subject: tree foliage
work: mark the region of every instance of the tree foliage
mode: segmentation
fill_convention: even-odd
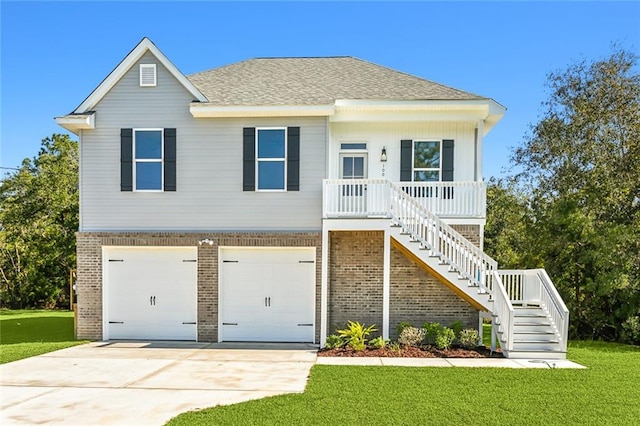
[[[637,72],[637,56],[624,50],[615,49],[608,58],[591,62],[583,61],[548,76],[549,99],[543,104],[544,112],[541,119],[513,154],[512,161],[523,170],[514,180],[518,183],[510,186],[494,183],[488,187],[490,202],[487,227],[489,231],[488,249],[497,255],[507,247],[516,252],[507,261],[509,266],[532,267],[545,266],[571,311],[571,331],[576,337],[635,340],[632,336],[640,336],[640,329],[636,329],[640,315],[640,76]]]
[[[68,301],[68,282],[70,270],[75,268],[75,232],[78,228],[78,157],[77,144],[66,135],[55,134],[42,140],[41,150],[35,158],[24,160],[19,170],[4,177],[0,184],[0,304],[5,307],[15,308],[30,307],[55,307]]]

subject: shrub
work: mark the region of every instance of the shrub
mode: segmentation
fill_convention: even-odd
[[[377,331],[374,324],[367,327],[358,322],[348,321],[346,329],[338,330],[338,334],[345,342],[348,346],[357,351],[361,351],[366,349],[367,336],[373,332]]]
[[[447,327],[443,327],[439,332],[435,340],[435,344],[438,349],[444,350],[449,349],[455,338],[455,335],[452,329]]]
[[[622,325],[623,330],[621,334],[623,341],[633,344],[640,344],[640,316],[629,316],[625,322]]]
[[[334,334],[333,335],[329,335],[326,339],[325,346],[327,349],[333,349],[338,348],[344,345],[344,340],[339,336]]]
[[[426,331],[420,328],[412,327],[405,327],[402,331],[398,339],[399,343],[404,346],[417,346],[421,344],[425,337]]]
[[[457,320],[453,322],[448,326],[453,330],[455,336],[454,340],[457,339],[463,329],[463,325],[461,321],[459,320]]]
[[[478,343],[479,335],[477,330],[473,329],[463,329],[458,335],[458,341],[463,348],[467,349],[471,349],[476,347]]]
[[[426,340],[428,344],[435,344],[436,337],[437,337],[440,331],[441,327],[442,326],[438,323],[432,322],[427,322],[423,323],[422,327],[426,332]]]
[[[405,328],[410,327],[414,326],[413,325],[405,321],[403,321],[397,324],[396,329],[398,336],[399,336]]]
[[[399,357],[401,355],[402,351],[401,345],[397,342],[390,342],[387,347],[388,347],[389,350],[397,353]]]
[[[381,349],[385,348],[389,341],[382,338],[382,336],[379,336],[369,341],[369,346],[370,346],[375,349]]]

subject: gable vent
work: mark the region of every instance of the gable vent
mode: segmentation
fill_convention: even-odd
[[[157,83],[156,64],[140,64],[140,87],[156,87]]]

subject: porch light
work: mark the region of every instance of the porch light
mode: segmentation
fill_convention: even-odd
[[[210,246],[214,244],[214,241],[212,239],[206,238],[204,239],[199,241],[198,244],[201,245],[206,244],[210,245]]]
[[[381,153],[380,161],[382,162],[386,162],[387,160],[387,158],[386,147],[383,147]]]

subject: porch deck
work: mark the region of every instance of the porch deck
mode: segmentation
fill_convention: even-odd
[[[324,179],[323,184],[323,218],[327,219],[348,218],[390,218],[392,214],[391,209],[392,203],[391,198],[390,181],[386,179]],[[482,182],[399,182],[395,184],[422,206],[442,218],[453,218],[486,219],[486,184]]]

